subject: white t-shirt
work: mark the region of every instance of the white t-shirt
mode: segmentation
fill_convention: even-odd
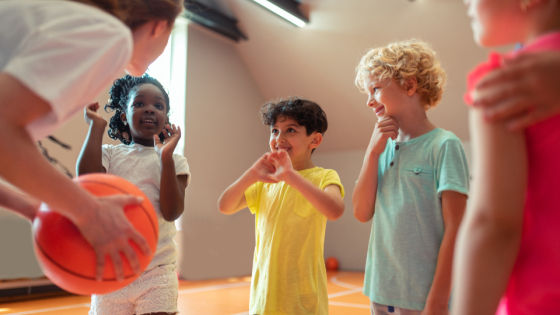
[[[120,76],[132,56],[133,44],[131,30],[115,17],[95,7],[75,2],[55,0],[1,0],[0,5],[0,72],[9,73],[50,104],[52,111],[30,123],[26,128],[33,140],[38,140],[50,134],[72,116],[91,102],[114,80]]]
[[[159,197],[160,193],[161,171],[161,163],[159,158],[153,147],[148,147],[138,144],[126,145],[122,144],[118,145],[110,145],[106,144],[102,146],[102,165],[106,169],[107,173],[119,176],[131,182],[144,192],[154,207],[158,216],[159,230],[159,238],[156,252],[152,261],[146,270],[148,270],[156,266],[170,264],[174,264],[177,258],[177,246],[173,239],[177,231],[174,222],[166,221],[161,214]],[[173,154],[173,158],[177,175],[188,175],[188,183],[191,178],[187,161],[185,157],[177,154]]]

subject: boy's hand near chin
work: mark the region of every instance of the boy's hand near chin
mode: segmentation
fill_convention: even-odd
[[[395,140],[398,136],[399,130],[399,126],[395,119],[391,117],[386,117],[381,119],[376,123],[375,128],[368,147],[367,151],[371,153],[379,156],[384,152],[388,138]]]
[[[291,160],[288,154],[285,150],[281,150],[273,152],[268,154],[268,160],[275,168],[275,172],[269,175],[269,178],[276,181],[276,182],[281,181],[288,181],[291,174],[295,172],[293,168]]]
[[[272,183],[276,183],[279,181],[270,176],[277,171],[275,166],[270,162],[269,157],[271,153],[266,153],[253,164],[249,170],[248,174],[249,173],[251,177],[255,182]]]

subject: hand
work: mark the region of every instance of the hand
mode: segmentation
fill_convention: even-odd
[[[384,152],[386,146],[387,140],[390,138],[394,140],[397,138],[399,131],[399,126],[396,120],[391,117],[385,117],[376,123],[372,137],[368,148],[368,152],[379,155]]]
[[[107,121],[101,116],[97,113],[97,111],[100,107],[98,102],[94,102],[96,103],[92,103],[85,107],[84,112],[84,116],[85,120],[88,125],[91,125],[92,121],[95,124],[101,124],[106,125]]]
[[[503,67],[490,72],[476,85],[474,107],[484,107],[485,119],[492,122],[505,121],[512,131],[521,130],[535,123],[560,113],[560,52],[543,52],[522,54],[512,60],[505,59]]]
[[[124,207],[128,205],[135,205],[141,203],[143,199],[133,196],[127,196],[118,195],[112,196],[97,198],[98,204],[97,208],[87,213],[81,224],[77,223],[78,228],[82,234],[93,247],[96,254],[96,277],[98,281],[102,280],[105,261],[105,256],[109,256],[112,260],[115,268],[115,273],[118,281],[124,280],[123,263],[120,254],[121,252],[128,260],[130,265],[137,275],[141,272],[138,260],[135,252],[128,241],[131,240],[137,244],[144,254],[151,255],[151,251],[143,236],[137,232],[127,219],[124,213]]]
[[[172,156],[175,149],[181,136],[181,131],[179,126],[171,125],[167,124],[164,128],[163,132],[164,136],[164,140],[163,144],[160,140],[159,135],[154,135],[154,146],[160,158],[164,156]]]
[[[259,181],[265,183],[276,183],[279,182],[268,177],[273,174],[276,170],[273,164],[268,160],[270,153],[265,153],[261,158],[255,162],[249,170],[250,174],[253,176],[255,181]]]
[[[439,308],[432,308],[427,305],[426,306],[420,315],[449,315],[449,311],[447,307]]]
[[[269,178],[276,181],[284,181],[288,180],[290,175],[294,172],[293,166],[290,158],[288,154],[285,150],[278,150],[280,151],[271,152],[268,157],[268,159],[276,169],[274,173],[269,175]]]

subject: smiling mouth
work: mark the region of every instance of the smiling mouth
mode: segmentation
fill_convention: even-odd
[[[150,124],[155,125],[156,123],[156,121],[151,119],[147,119],[139,121],[144,124]]]
[[[375,109],[375,114],[379,116],[383,111],[384,113],[384,106],[383,105],[379,106],[379,107]]]
[[[288,152],[292,149],[291,148],[283,147],[277,147],[276,150],[278,151],[283,150],[287,152]]]

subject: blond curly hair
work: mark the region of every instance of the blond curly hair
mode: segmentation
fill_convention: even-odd
[[[411,77],[415,77],[417,81],[417,92],[421,97],[421,103],[425,110],[435,107],[441,100],[447,77],[445,72],[435,55],[435,51],[425,42],[415,39],[392,43],[387,46],[371,49],[361,60],[356,70],[357,73],[355,83],[361,92],[366,92],[365,85],[365,81],[368,77],[373,76],[379,80],[392,79],[400,83],[402,87]]]

